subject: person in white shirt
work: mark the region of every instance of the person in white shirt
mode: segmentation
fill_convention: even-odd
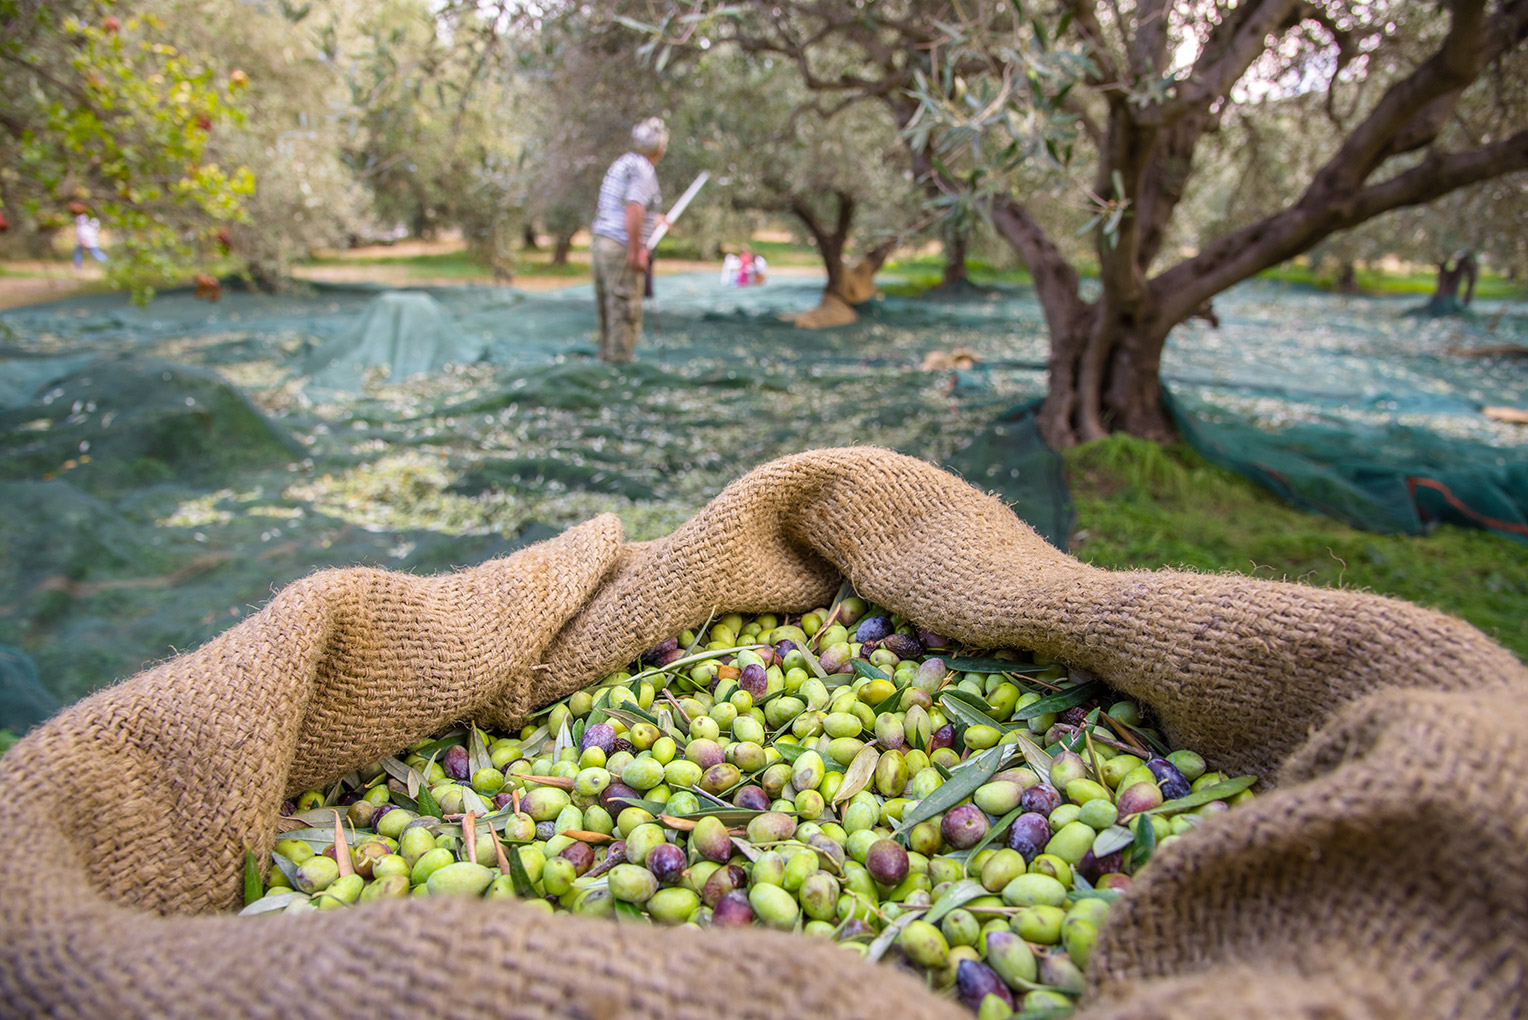
[[[652,116],[632,128],[632,149],[616,159],[603,179],[592,229],[591,257],[599,320],[599,351],[601,360],[608,363],[630,363],[641,328],[644,292],[650,257],[646,243],[658,225],[667,222],[660,212],[660,192],[655,167],[666,151],[669,132],[661,119]]]

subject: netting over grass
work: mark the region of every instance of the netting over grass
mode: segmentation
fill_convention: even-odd
[[[746,469],[790,452],[858,443],[884,445],[946,466],[1001,496],[1053,543],[1065,545],[1073,519],[1058,457],[1039,443],[1025,408],[1044,396],[1047,338],[1033,293],[1023,288],[969,288],[952,295],[875,300],[853,326],[811,333],[777,318],[816,304],[821,280],[777,277],[766,287],[725,288],[709,273],[659,278],[635,364],[612,368],[595,360],[593,295],[587,284],[539,294],[488,286],[424,289],[430,301],[383,301],[424,310],[466,363],[388,378],[422,348],[394,329],[397,352],[362,368],[354,393],[313,383],[323,346],[355,338],[383,289],[321,286],[275,297],[231,290],[214,306],[174,291],[142,309],[109,295],[0,313],[0,541],[11,553],[0,570],[0,641],[31,655],[45,691],[63,702],[214,635],[264,601],[273,588],[324,565],[363,563],[428,572],[479,562],[604,511],[618,513],[633,539],[666,534]],[[1466,358],[1447,348],[1522,343],[1523,319],[1505,319],[1489,333],[1491,307],[1464,321],[1405,318],[1410,302],[1338,298],[1275,286],[1248,285],[1217,301],[1222,328],[1186,324],[1170,340],[1163,371],[1185,433],[1205,454],[1278,488],[1292,501],[1378,530],[1422,530],[1434,519],[1465,519],[1459,501],[1497,522],[1523,521],[1528,430],[1484,417],[1482,405],[1528,406],[1528,362],[1508,357]],[[925,371],[925,355],[966,348],[977,360],[971,369]]]

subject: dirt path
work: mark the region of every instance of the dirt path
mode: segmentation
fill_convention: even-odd
[[[89,266],[76,271],[68,261],[13,261],[0,264],[0,309],[11,308],[63,299],[82,291],[99,289],[103,274],[99,268]]]

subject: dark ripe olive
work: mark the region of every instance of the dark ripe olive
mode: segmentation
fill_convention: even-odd
[[[767,793],[759,786],[752,784],[747,784],[738,789],[734,796],[734,805],[741,809],[763,811],[768,810],[771,801]]]
[[[860,621],[855,631],[855,640],[861,642],[882,640],[894,630],[889,618],[884,616],[865,617]]]
[[[882,838],[869,847],[864,863],[871,876],[877,882],[886,886],[894,886],[902,882],[907,876],[910,865],[907,851],[890,838]]]
[[[587,843],[575,842],[562,850],[558,855],[574,863],[576,875],[582,876],[595,864],[595,852]]]
[[[647,868],[658,880],[661,886],[673,885],[682,878],[686,865],[686,852],[675,844],[665,842],[652,847],[649,851],[644,863]]]
[[[600,805],[612,815],[617,815],[632,802],[642,799],[642,795],[634,789],[619,782],[611,782],[599,795]]]
[[[747,893],[738,888],[725,893],[712,908],[712,926],[727,928],[740,928],[750,926],[755,918]]]
[[[1058,716],[1058,721],[1073,727],[1083,725],[1089,710],[1082,706],[1075,706],[1065,710]]]
[[[765,667],[757,663],[750,663],[742,668],[738,681],[739,688],[747,692],[754,698],[761,698],[765,693],[767,688],[768,680]]]
[[[1013,823],[1007,835],[1006,846],[1020,853],[1026,864],[1031,863],[1043,850],[1052,835],[1048,821],[1045,815],[1032,811],[1021,815]]]
[[[1169,800],[1189,795],[1192,790],[1191,785],[1178,768],[1164,758],[1152,758],[1146,762],[1146,766],[1158,780],[1158,784],[1165,799]]]
[[[881,646],[895,654],[899,659],[906,660],[914,659],[922,654],[924,650],[918,639],[910,635],[894,633],[889,635],[881,641]]]
[[[612,746],[617,737],[614,728],[607,723],[601,722],[589,725],[585,730],[580,741],[580,752],[587,750],[591,747],[596,747],[608,755],[612,752]]]
[[[954,741],[955,729],[952,723],[945,723],[933,731],[928,743],[927,751],[931,753],[938,749],[951,747]]]
[[[1046,817],[1059,806],[1062,801],[1062,797],[1059,791],[1047,784],[1042,783],[1028,788],[1021,796],[1020,805],[1027,812],[1035,812]]]
[[[981,962],[973,960],[962,960],[958,965],[956,977],[958,995],[962,1004],[973,1011],[978,1010],[987,995],[998,995],[1011,1010],[1014,1006],[1012,995],[1006,984],[992,968]]]
[[[442,761],[442,767],[447,776],[454,780],[463,780],[468,779],[470,772],[469,754],[465,746],[459,745],[454,745],[445,752]]]
[[[667,664],[663,659],[670,653],[678,650],[678,639],[671,637],[660,642],[642,654],[642,661],[649,665]]]
[[[1096,883],[1102,875],[1120,871],[1123,863],[1122,851],[1115,851],[1100,858],[1096,857],[1090,848],[1074,867],[1074,871],[1084,877],[1091,883]]]
[[[945,814],[941,822],[941,836],[946,843],[958,850],[967,849],[979,842],[986,834],[988,827],[987,817],[979,808],[972,804],[962,804],[953,808]]]
[[[774,646],[775,656],[782,661],[789,652],[797,650],[797,646],[795,642],[788,639],[783,639]]]
[[[951,646],[951,641],[947,636],[927,630],[919,630],[918,638],[921,644],[927,649],[944,649]]]
[[[610,754],[614,754],[623,751],[635,755],[636,749],[634,745],[628,740],[622,737],[617,737],[612,741]]]

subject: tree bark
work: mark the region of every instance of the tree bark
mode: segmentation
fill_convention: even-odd
[[[1428,302],[1420,311],[1424,314],[1437,317],[1462,314],[1471,303],[1478,274],[1478,264],[1472,252],[1466,252],[1451,260],[1446,259],[1438,264],[1435,290]],[[1459,293],[1462,286],[1465,291],[1463,298]]]
[[[968,282],[967,256],[969,234],[965,230],[954,228],[946,231],[943,241],[944,255],[944,263],[939,288],[949,288],[963,285]]]
[[[572,246],[572,234],[558,234],[555,239],[554,248],[551,258],[551,264],[557,266],[567,265]]]

